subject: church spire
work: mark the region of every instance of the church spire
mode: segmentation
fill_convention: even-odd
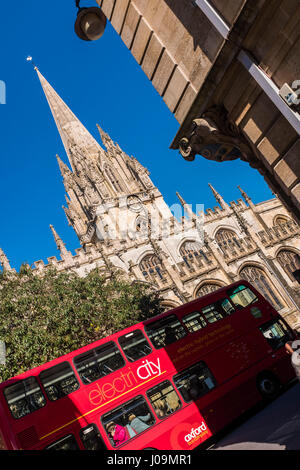
[[[184,210],[192,220],[196,218],[196,216],[192,210],[191,205],[186,203],[186,202],[179,193],[180,192],[176,192],[176,196],[177,196],[181,204],[184,209]]]
[[[176,192],[176,196],[177,196],[180,202],[183,207],[187,204],[186,202],[179,193],[180,192]]]
[[[247,194],[246,192],[242,190],[242,189],[239,185],[237,186],[243,197],[245,201],[249,203],[251,200],[251,199]]]
[[[209,182],[208,185],[210,188],[216,200],[220,205],[222,209],[224,209],[228,208],[228,206],[227,204],[221,196],[214,188]]]
[[[70,175],[71,173],[70,169],[68,167],[61,159],[57,154],[56,156],[57,160],[61,173],[61,174],[64,178],[66,175]]]
[[[70,252],[68,252],[65,246],[65,244],[62,240],[58,235],[56,231],[53,226],[54,225],[50,225],[50,228],[54,237],[54,238],[57,248],[59,251],[62,259],[66,259],[70,254]]]
[[[108,133],[105,132],[99,125],[100,124],[96,124],[98,130],[102,141],[103,145],[107,148],[111,147],[113,144],[112,140]]]
[[[87,130],[61,98],[40,72],[36,66],[34,71],[36,71],[46,97],[59,132],[73,171],[76,171],[76,163],[73,158],[74,150],[75,148],[82,155],[93,160],[98,160],[99,156],[105,152],[94,138]]]
[[[7,257],[1,248],[0,249],[0,266],[2,266],[3,270],[7,272],[9,272],[13,271],[10,265],[9,261]]]

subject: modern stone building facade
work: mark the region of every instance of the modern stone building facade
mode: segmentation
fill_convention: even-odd
[[[129,280],[145,282],[161,292],[166,310],[242,278],[254,284],[294,327],[300,328],[300,287],[291,273],[300,267],[297,257],[300,253],[300,227],[289,215],[282,203],[276,198],[257,204],[239,187],[242,198],[227,204],[216,190],[210,185],[218,205],[212,209],[195,214],[178,193],[179,207],[186,208],[182,219],[175,217],[165,202],[159,190],[150,179],[148,170],[141,165],[136,158],[130,157],[98,126],[104,149],[90,134],[37,69],[36,69],[69,159],[70,168],[58,156],[58,162],[67,194],[65,212],[69,223],[74,229],[81,243],[74,256],[67,248],[52,226],[50,226],[61,258],[49,257],[48,264],[38,261],[34,263],[34,272],[40,274],[53,265],[60,271],[75,271],[82,277],[97,266],[106,274],[115,269],[121,270]],[[5,271],[13,270],[6,256],[0,249],[0,263]]]
[[[172,149],[179,149],[186,161],[193,161],[196,155],[220,162],[240,158],[247,161],[261,173],[272,190],[280,199],[288,210],[300,223],[300,122],[299,105],[289,106],[279,95],[279,91],[286,82],[294,91],[300,91],[300,26],[300,4],[298,0],[96,0],[98,4],[180,124],[180,128],[171,145]]]

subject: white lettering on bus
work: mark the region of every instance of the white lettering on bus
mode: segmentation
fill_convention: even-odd
[[[140,378],[144,380],[148,378],[152,375],[160,375],[161,373],[160,361],[161,360],[157,359],[157,364],[151,361],[142,361],[144,364],[139,367],[136,372],[139,377]],[[146,375],[143,374],[147,373],[146,374]]]
[[[184,438],[187,443],[189,442],[203,432],[206,431],[207,428],[204,422],[204,420],[199,427],[195,429],[193,427],[191,431],[191,432],[184,437]]]

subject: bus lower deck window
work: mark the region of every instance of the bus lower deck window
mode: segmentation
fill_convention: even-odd
[[[284,324],[282,320],[277,320],[269,322],[261,327],[260,326],[260,330],[265,338],[273,349],[276,350],[284,346],[288,341],[293,340],[293,336],[292,332],[288,330],[287,326]]]
[[[165,381],[147,391],[147,395],[156,414],[158,418],[162,419],[173,413],[178,410],[181,406],[181,402],[173,386],[170,381]]]
[[[45,406],[46,402],[39,385],[37,381],[34,377],[29,377],[5,388],[4,395],[7,401],[8,405],[13,417],[17,419],[21,418],[26,415],[31,413],[36,410]]]
[[[152,352],[152,350],[147,341],[141,330],[137,330],[127,334],[119,338],[120,345],[128,360],[132,362],[144,357]]]
[[[131,400],[116,408],[102,417],[102,423],[105,430],[113,447],[117,447],[144,431],[154,424],[155,421],[149,408],[145,400],[141,395]]]
[[[177,388],[180,392],[184,400],[188,402],[195,400],[204,395],[214,388],[216,387],[216,382],[211,372],[205,363],[202,361],[177,374],[174,378],[174,382]]]
[[[71,393],[79,388],[79,384],[76,378],[73,370],[68,362],[64,362],[41,372],[39,377],[48,397],[50,401],[55,401]]]
[[[80,437],[85,449],[88,450],[105,450],[106,448],[100,435],[99,431],[96,426],[95,424],[90,424],[80,431]]]
[[[62,451],[69,450],[79,450],[79,447],[74,436],[72,435],[68,435],[53,443],[45,448],[44,450],[64,450]]]

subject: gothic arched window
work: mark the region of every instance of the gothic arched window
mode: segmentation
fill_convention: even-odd
[[[205,283],[198,289],[196,293],[196,297],[201,297],[210,293],[213,292],[223,286],[219,285],[221,284],[213,283]]]
[[[279,215],[275,217],[273,224],[274,226],[286,224],[287,223],[289,219],[286,217],[282,215]]]
[[[292,273],[297,270],[300,269],[300,256],[290,250],[282,250],[277,254],[277,259],[283,269],[288,275],[292,281],[296,281]]]
[[[157,274],[160,278],[161,279],[163,279],[162,266],[162,264],[158,257],[154,254],[148,254],[150,255],[146,255],[140,263],[140,268],[145,278],[150,277]]]
[[[210,261],[207,256],[203,250],[203,246],[200,242],[194,241],[186,241],[181,245],[180,250],[179,250],[182,257],[188,267],[190,267],[189,262],[189,260],[198,259],[196,258],[202,257],[206,262],[210,262]]]
[[[244,279],[251,283],[273,306],[275,309],[279,310],[283,308],[283,306],[279,298],[276,293],[276,289],[268,278],[264,270],[255,266],[246,266],[240,271],[240,275],[241,279]]]
[[[240,243],[239,243],[237,234],[233,231],[228,229],[219,229],[216,234],[215,237],[216,242],[217,242],[220,247],[221,248],[225,248],[231,247],[235,245],[239,247],[240,247]]]

